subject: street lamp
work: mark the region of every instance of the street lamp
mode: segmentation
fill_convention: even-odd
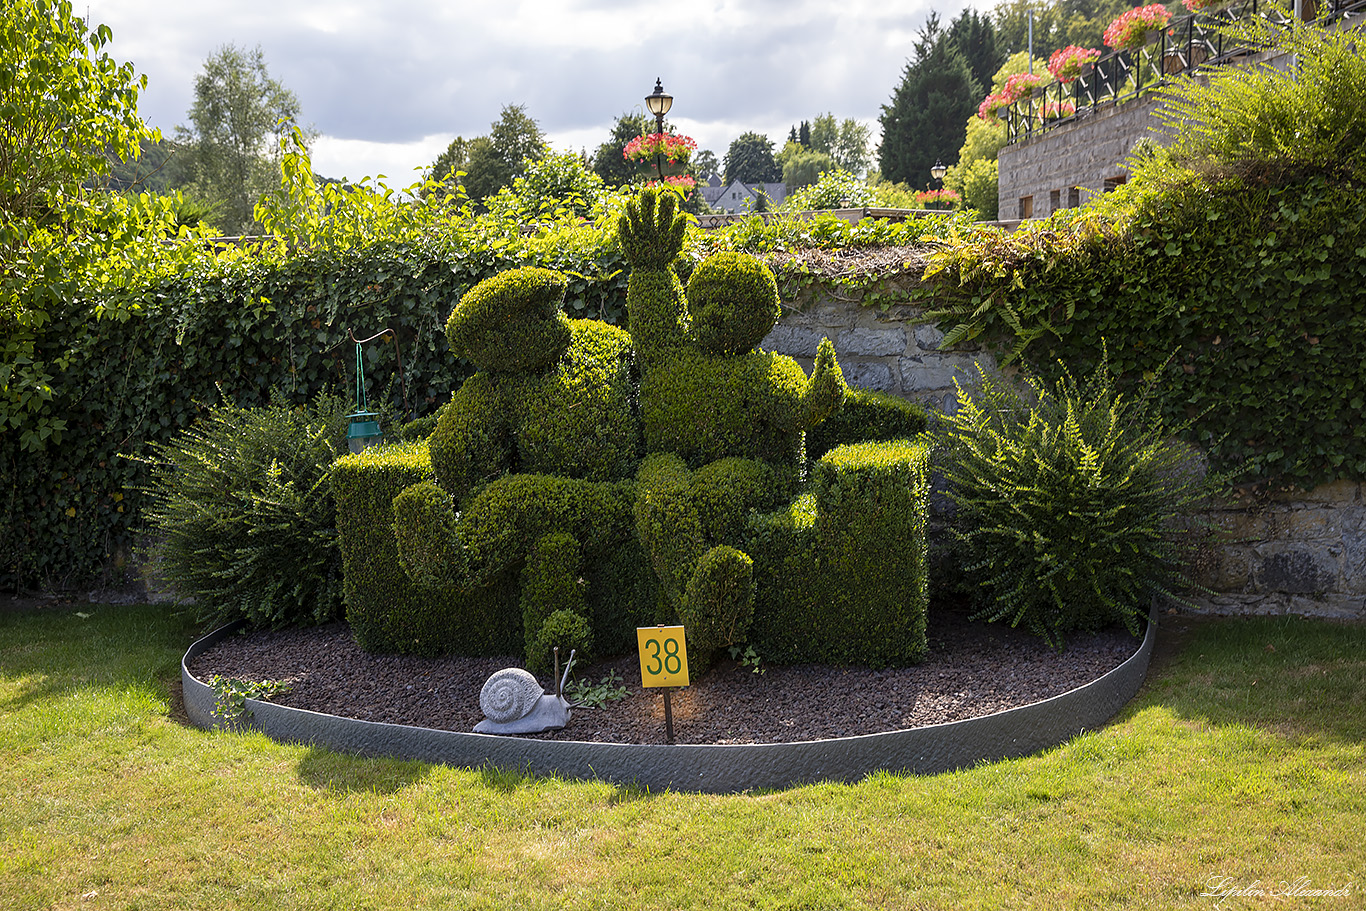
[[[673,96],[664,91],[661,78],[657,78],[653,92],[644,98],[647,109],[657,120],[657,132],[661,134],[664,132],[664,118],[671,108]],[[657,169],[661,184],[663,180],[662,169],[662,146],[657,155]]]
[[[930,172],[933,178],[940,182],[942,189],[942,182],[947,172],[948,168],[943,164],[941,160],[937,158],[935,164],[931,167]]]

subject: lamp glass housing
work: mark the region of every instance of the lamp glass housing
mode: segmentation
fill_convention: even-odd
[[[646,106],[650,113],[657,118],[661,118],[668,113],[672,104],[672,95],[664,92],[661,79],[657,79],[653,92],[645,98]]]

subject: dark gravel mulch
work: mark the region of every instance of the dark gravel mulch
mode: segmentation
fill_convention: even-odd
[[[762,676],[726,658],[671,696],[676,742],[687,744],[792,742],[876,733],[959,720],[1021,706],[1074,689],[1111,670],[1135,652],[1140,642],[1121,629],[1072,636],[1061,654],[1020,630],[969,621],[947,612],[931,619],[929,658],[915,667],[879,670],[811,665],[766,668]],[[469,732],[483,717],[478,701],[479,691],[491,672],[521,663],[511,658],[431,658],[366,653],[354,643],[346,626],[338,623],[316,628],[254,633],[231,637],[190,663],[191,673],[205,682],[214,675],[239,679],[288,681],[292,691],[271,697],[278,704],[360,719]],[[618,670],[630,694],[602,709],[576,708],[567,729],[536,736],[566,740],[635,743],[663,743],[663,699],[659,689],[642,690],[636,656],[628,655],[587,668],[575,668],[575,675],[597,681],[611,669]]]

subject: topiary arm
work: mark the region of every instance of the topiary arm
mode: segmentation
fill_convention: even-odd
[[[686,221],[685,217],[676,211],[676,200],[672,193],[661,194],[651,189],[644,189],[636,200],[628,202],[625,213],[620,218],[618,224],[619,237],[624,252],[633,269],[659,271],[666,270],[682,250]]]
[[[847,389],[833,346],[828,338],[824,338],[818,348],[813,371],[801,395],[801,417],[803,429],[809,430],[836,412],[843,402]]]
[[[682,248],[686,219],[675,211],[675,200],[672,194],[661,194],[646,188],[637,199],[628,203],[626,211],[619,220],[619,236],[623,250],[632,267],[627,290],[628,325],[641,368],[648,371],[666,352],[684,346],[687,336],[687,307],[682,286],[670,265]]]

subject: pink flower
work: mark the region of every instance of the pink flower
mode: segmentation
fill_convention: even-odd
[[[961,196],[956,191],[946,188],[935,190],[917,191],[914,195],[914,199],[917,204],[925,208],[940,209],[950,209],[956,207],[961,201]]]
[[[667,161],[678,163],[686,163],[697,146],[696,141],[686,135],[662,133],[655,133],[634,138],[624,147],[623,156],[627,161],[651,161],[660,154]]]
[[[981,103],[978,109],[977,116],[986,121],[993,121],[997,120],[997,112],[1003,107],[1007,106],[1009,102],[1007,101],[1002,93],[994,93],[988,95]]]
[[[1071,45],[1066,48],[1054,51],[1047,64],[1049,70],[1058,82],[1067,83],[1076,79],[1080,74],[1083,66],[1099,58],[1103,53],[1097,49],[1086,49]]]
[[[1064,101],[1060,102],[1045,102],[1043,110],[1043,116],[1045,120],[1057,119],[1074,115],[1076,112],[1076,104],[1070,101]]]
[[[667,176],[663,178],[663,183],[681,190],[685,198],[696,185],[696,181],[693,177],[686,175],[678,176]],[[645,187],[652,187],[660,185],[660,181],[655,180],[650,180],[645,183]]]
[[[1002,93],[1008,105],[1021,99],[1031,97],[1040,86],[1043,80],[1041,76],[1030,73],[1020,73],[1009,76]]]
[[[1104,33],[1104,42],[1107,46],[1117,49],[1124,49],[1140,47],[1145,43],[1147,32],[1165,27],[1172,16],[1162,4],[1151,4],[1129,10],[1114,20]]]

